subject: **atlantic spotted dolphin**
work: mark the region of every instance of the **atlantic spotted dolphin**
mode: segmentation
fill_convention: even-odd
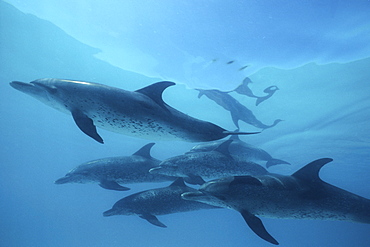
[[[290,176],[271,174],[259,176],[239,176],[222,178],[217,180],[211,181],[201,186],[198,192],[191,192],[181,195],[185,199],[207,203],[214,206],[218,206],[233,209],[240,212],[249,227],[261,238],[273,244],[279,244],[266,230],[262,222],[257,216],[277,218],[310,219],[350,221],[370,224],[370,200],[354,194],[329,184],[321,180],[319,176],[320,169],[326,164],[333,160],[329,158],[323,158],[312,162],[302,168]]]
[[[250,133],[237,133],[228,131],[212,123],[200,120],[189,116],[171,107],[164,102],[162,98],[162,94],[165,89],[170,86],[175,85],[175,83],[167,81],[158,82],[133,92],[95,83],[79,81],[56,79],[40,79],[27,83],[14,81],[9,84],[16,89],[32,96],[44,103],[56,109],[71,115],[78,126],[86,135],[103,144],[103,140],[97,132],[96,126],[111,131],[127,135],[148,139],[175,140],[180,140],[192,142],[200,142],[220,139],[232,134],[252,134]]]
[[[256,96],[249,87],[248,84],[252,83],[253,82],[249,79],[251,78],[246,77],[240,85],[235,89],[233,91],[237,92],[237,93],[245,95],[249,97],[256,98],[256,106],[257,106],[264,101],[271,97],[279,88],[276,86],[270,86],[265,89],[264,88],[264,93],[268,94],[264,96]]]
[[[196,89],[199,91],[198,98],[204,95],[215,102],[226,110],[230,112],[232,120],[236,127],[239,129],[239,120],[258,128],[265,129],[273,127],[277,124],[283,120],[279,119],[276,119],[273,124],[269,125],[264,124],[259,120],[256,117],[253,112],[230,95],[228,93],[213,89],[214,90],[206,90]]]
[[[196,190],[190,187],[186,186],[181,178],[177,178],[169,187],[148,190],[130,195],[116,202],[111,209],[103,213],[104,216],[123,215],[137,215],[155,226],[166,227],[166,225],[159,221],[156,216],[184,212],[206,209],[213,209],[217,207],[193,201],[186,201],[181,198],[181,194],[187,192],[195,192]]]
[[[268,173],[265,168],[253,162],[241,161],[233,158],[228,151],[231,140],[227,140],[214,150],[203,152],[188,153],[167,159],[161,162],[158,167],[150,169],[149,173],[185,178],[186,182],[194,184],[203,184],[205,180],[228,176],[245,175],[260,175]]]
[[[268,168],[275,165],[284,164],[291,164],[283,160],[278,159],[274,158],[268,153],[264,150],[251,145],[241,140],[240,140],[238,136],[232,136],[228,139],[232,140],[229,146],[229,151],[232,156],[237,159],[246,161],[250,161],[258,163],[262,161],[266,161],[266,167]],[[224,142],[222,139],[215,141],[204,143],[199,144],[193,147],[188,153],[195,152],[205,152],[213,150],[217,148],[220,144]]]
[[[70,171],[63,177],[55,181],[55,184],[76,183],[99,183],[100,186],[106,189],[122,191],[128,190],[130,189],[121,185],[124,184],[143,183],[144,182],[149,183],[169,181],[175,180],[177,178],[162,175],[150,174],[149,170],[154,167],[158,166],[161,161],[154,158],[150,155],[150,151],[154,143],[149,143],[141,148],[131,156],[112,157],[94,160],[84,163]]]

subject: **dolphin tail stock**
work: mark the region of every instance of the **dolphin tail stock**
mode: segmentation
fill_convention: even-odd
[[[264,129],[266,129],[271,128],[277,125],[279,122],[283,121],[285,120],[277,119],[276,119],[273,124],[269,125],[267,125],[261,124],[264,126],[260,126]]]
[[[225,131],[223,132],[226,136],[233,135],[247,135],[258,134],[262,132],[246,132],[230,131]]]
[[[273,159],[275,158],[268,160],[266,164],[266,167],[269,168],[269,167],[281,164],[284,164],[291,165],[290,163],[279,159]]]

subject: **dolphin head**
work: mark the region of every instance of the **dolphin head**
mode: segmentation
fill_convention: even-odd
[[[12,87],[24,93],[29,95],[46,104],[54,108],[59,110],[64,111],[65,107],[64,103],[63,91],[60,87],[61,83],[56,79],[50,79],[47,78],[35,80],[29,83],[27,83],[16,81],[12,81],[10,84]]]
[[[104,212],[103,211],[103,216],[106,217],[116,215],[131,215],[135,214],[129,209],[131,208],[130,205],[131,205],[130,200],[132,200],[130,196],[128,196],[118,201],[114,204],[112,208]]]
[[[232,182],[234,177],[226,177],[221,179],[213,180],[203,184],[198,191],[192,192],[187,192],[182,194],[181,197],[186,200],[196,201],[219,207],[230,208],[230,206],[225,203],[226,198],[225,196],[228,192],[230,183]]]
[[[92,169],[87,169],[85,168],[87,167],[82,165],[74,169],[69,172],[63,177],[59,179],[58,179],[53,183],[57,184],[74,183],[86,183],[95,181],[99,181],[99,178],[90,170]]]

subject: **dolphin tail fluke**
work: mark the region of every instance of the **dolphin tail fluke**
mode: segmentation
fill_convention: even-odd
[[[150,223],[156,226],[166,228],[167,226],[158,220],[158,218],[154,215],[148,214],[144,214],[146,215],[142,215],[138,216],[146,220]]]
[[[276,159],[271,159],[267,161],[266,166],[268,168],[272,166],[278,165],[281,164],[285,164],[290,165],[290,163],[282,160]]]
[[[240,212],[247,224],[251,229],[254,233],[255,233],[261,238],[273,244],[278,245],[280,244],[268,233],[263,224],[261,220],[257,217],[249,212],[245,210],[243,210]]]

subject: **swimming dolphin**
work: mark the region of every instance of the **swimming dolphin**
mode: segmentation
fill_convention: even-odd
[[[239,122],[240,120],[246,123],[254,126],[258,128],[265,129],[273,127],[277,124],[283,120],[279,119],[276,119],[273,124],[269,125],[264,124],[256,118],[252,111],[243,105],[238,101],[226,92],[222,92],[218,90],[206,90],[196,89],[199,91],[198,98],[204,95],[218,104],[228,111],[230,112],[233,122],[239,130]]]
[[[246,77],[243,81],[237,88],[232,91],[234,91],[240,94],[247,95],[245,96],[256,98],[256,106],[257,106],[261,103],[269,98],[279,89],[277,86],[272,86],[268,87],[263,91],[268,95],[262,97],[254,95],[252,91],[249,87],[248,84],[253,82],[249,79],[251,78]]]
[[[259,148],[253,146],[241,140],[240,140],[238,136],[232,136],[228,139],[232,140],[229,146],[229,151],[232,156],[240,160],[257,162],[262,161],[266,161],[266,167],[268,168],[275,165],[282,164],[286,164],[291,165],[288,162],[278,159],[273,158],[272,156],[265,151]],[[195,152],[205,152],[213,150],[219,146],[219,145],[225,141],[215,141],[204,143],[199,144],[193,147],[188,153]]]
[[[14,81],[9,84],[14,88],[32,96],[44,103],[56,109],[71,115],[78,126],[86,135],[103,144],[103,140],[97,132],[96,126],[111,131],[127,135],[148,139],[177,140],[182,140],[192,142],[200,142],[220,139],[232,134],[253,134],[251,133],[238,133],[230,132],[212,123],[193,118],[171,107],[164,102],[162,98],[162,94],[165,89],[170,86],[175,85],[175,83],[167,81],[162,81],[132,92],[95,83],[57,79],[45,79],[40,79],[27,83]]]
[[[148,190],[130,195],[118,201],[113,205],[112,209],[108,210],[103,213],[104,216],[123,215],[137,215],[155,226],[164,227],[167,226],[158,220],[157,215],[161,215],[205,209],[212,209],[217,207],[197,202],[184,200],[181,198],[181,194],[187,192],[195,192],[196,190],[185,185],[182,178],[177,178],[169,187]]]
[[[228,176],[245,175],[260,175],[268,173],[265,168],[253,162],[239,161],[233,158],[228,151],[229,146],[232,141],[228,140],[212,151],[188,153],[183,155],[176,156],[165,160],[160,163],[158,167],[153,168],[149,170],[150,173],[178,177],[184,177],[186,182],[194,184],[203,184],[205,180]]]
[[[261,238],[273,244],[279,244],[266,230],[262,222],[257,216],[277,218],[309,219],[332,220],[338,220],[365,223],[370,224],[370,200],[336,187],[325,182],[320,179],[319,174],[320,169],[326,164],[333,160],[329,158],[324,158],[313,161],[290,176],[271,174],[259,176],[242,176],[228,177],[208,182],[201,186],[198,192],[190,192],[182,195],[183,199],[203,202],[215,206],[230,208],[240,212],[249,227]]]
[[[149,143],[141,148],[131,156],[113,157],[94,160],[84,163],[69,172],[63,177],[55,181],[55,184],[76,183],[99,183],[100,186],[106,189],[122,191],[128,190],[130,189],[119,184],[127,184],[149,182],[155,182],[172,181],[177,178],[167,176],[152,174],[150,174],[148,170],[159,165],[160,161],[154,158],[150,155],[150,151],[154,143]]]

